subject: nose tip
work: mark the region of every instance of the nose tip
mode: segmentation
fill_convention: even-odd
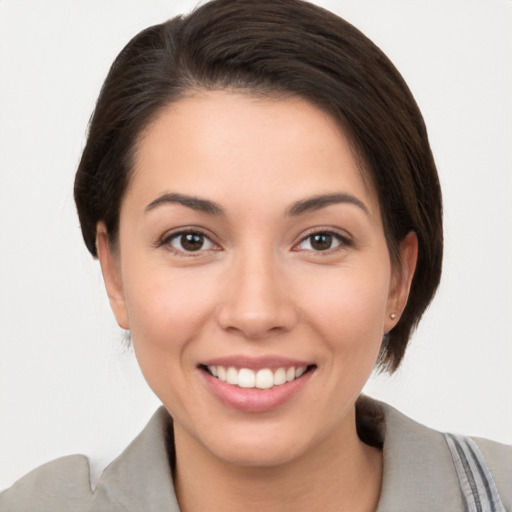
[[[224,330],[242,335],[246,338],[255,340],[269,338],[291,329],[297,320],[298,316],[289,294],[281,280],[277,275],[268,268],[264,268],[260,265],[251,269],[246,266],[241,272],[234,273],[226,287],[226,292],[217,312],[218,322]]]
[[[226,308],[223,308],[220,319],[221,326],[226,330],[235,333],[240,333],[244,338],[256,340],[271,337],[281,332],[287,330],[283,322],[275,322],[270,316],[262,314],[259,312],[246,312],[240,313],[240,311],[232,315],[227,318],[226,312]]]

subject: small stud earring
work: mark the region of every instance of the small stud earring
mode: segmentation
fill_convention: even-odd
[[[391,313],[390,316],[391,319],[394,320],[397,318],[397,314],[393,313]]]

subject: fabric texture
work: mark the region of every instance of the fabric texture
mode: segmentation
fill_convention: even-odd
[[[90,486],[88,459],[83,454],[64,457],[39,467],[21,479],[0,495],[0,512],[7,512],[102,512],[106,511],[141,512],[180,512],[172,482],[172,468],[174,457],[172,434],[172,419],[162,406],[154,415],[146,427],[118,458],[105,469],[93,493]],[[373,409],[380,411],[383,421],[383,446],[384,472],[381,495],[377,512],[460,512],[464,510],[464,501],[456,468],[444,435],[413,421],[386,404],[369,400]],[[474,442],[483,456],[506,511],[512,512],[512,447],[475,437]]]
[[[476,443],[470,438],[462,436],[456,436],[452,434],[445,434],[445,439],[450,450],[453,459],[461,490],[463,503],[463,512],[506,512],[487,464]]]

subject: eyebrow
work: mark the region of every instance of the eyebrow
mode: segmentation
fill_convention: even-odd
[[[145,212],[148,212],[164,204],[180,204],[194,210],[212,215],[221,216],[225,215],[224,210],[217,204],[209,200],[177,193],[164,193],[146,206]]]
[[[369,210],[363,202],[353,195],[346,193],[333,193],[329,194],[317,195],[293,203],[287,210],[287,215],[292,216],[297,216],[307,212],[315,211],[333,204],[338,204],[342,203],[355,205],[369,215]],[[148,212],[162,205],[169,204],[179,204],[197,211],[218,216],[225,216],[225,212],[221,206],[212,201],[195,197],[177,193],[164,193],[146,206],[145,212]]]
[[[326,194],[313,196],[293,203],[287,210],[287,214],[291,216],[297,216],[307,212],[315,211],[333,204],[338,204],[342,203],[354,205],[360,208],[369,216],[369,210],[363,202],[353,195],[346,193],[336,193],[332,194]]]

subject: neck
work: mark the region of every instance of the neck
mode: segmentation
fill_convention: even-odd
[[[361,442],[357,436],[355,425],[355,413],[350,420],[331,436],[296,459],[277,466],[255,467],[236,465],[219,459],[207,451],[175,424],[176,458],[175,486],[181,512],[195,512],[205,510],[212,512],[261,511],[297,512],[314,510],[331,511],[372,512],[376,510],[381,488],[382,474],[382,452]]]

